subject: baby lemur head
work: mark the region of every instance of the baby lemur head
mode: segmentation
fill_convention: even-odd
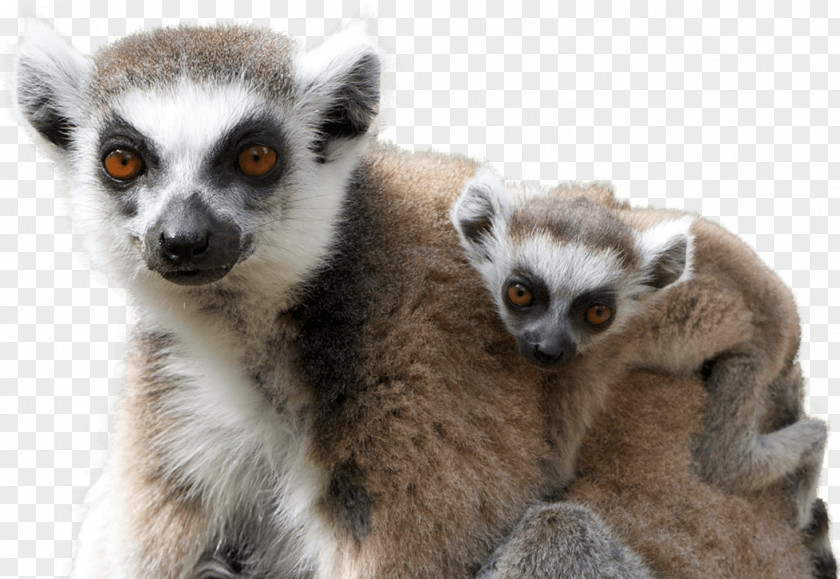
[[[451,211],[451,217],[471,263],[482,275],[494,299],[503,322],[514,337],[523,356],[533,364],[546,369],[556,369],[610,335],[620,331],[645,302],[659,291],[689,277],[691,272],[692,238],[689,232],[691,217],[667,221],[641,232],[635,231],[620,219],[616,211],[598,204],[586,197],[560,193],[513,193],[487,170],[482,170],[467,185]]]
[[[332,238],[348,181],[378,110],[380,57],[355,30],[332,38],[316,50],[302,55],[289,38],[268,30],[236,26],[167,28],[131,35],[100,50],[93,58],[84,57],[42,24],[33,23],[21,48],[16,77],[16,101],[23,116],[46,141],[67,175],[77,226],[81,229],[94,262],[128,285],[141,284],[159,292],[179,292],[186,297],[218,289],[227,290],[267,279],[280,290],[294,284],[319,264]]]

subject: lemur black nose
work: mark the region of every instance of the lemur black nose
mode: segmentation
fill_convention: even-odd
[[[165,279],[181,285],[199,285],[218,280],[225,276],[238,261],[241,253],[240,243],[242,238],[240,227],[231,219],[227,218],[214,207],[203,201],[197,193],[184,199],[174,200],[162,214],[158,221],[147,231],[143,246],[144,257],[149,268],[161,274]]]
[[[556,331],[549,333],[543,332],[539,334],[523,334],[518,341],[519,350],[529,362],[539,367],[549,370],[555,370],[566,364],[575,357],[577,350],[574,340],[566,331]]]
[[[165,231],[161,232],[159,241],[161,249],[167,259],[176,265],[185,262],[198,260],[206,255],[210,242],[210,231],[177,231],[173,233]]]
[[[534,345],[534,356],[536,360],[544,364],[551,365],[556,365],[564,361],[565,350],[561,349],[543,349],[540,344]]]

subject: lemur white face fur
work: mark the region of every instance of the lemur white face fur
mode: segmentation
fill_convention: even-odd
[[[608,336],[620,331],[643,303],[662,289],[689,278],[691,274],[692,238],[689,232],[692,218],[672,220],[640,233],[634,231],[616,216],[586,198],[564,198],[543,193],[519,193],[521,200],[485,168],[469,182],[452,209],[451,218],[471,263],[482,275],[505,325],[515,338],[522,355],[534,365],[547,369],[556,369]]]
[[[90,59],[79,54],[43,25],[34,23],[21,50],[18,71],[17,101],[24,116],[52,146],[55,156],[68,175],[75,215],[94,263],[142,297],[153,296],[148,302],[177,304],[225,299],[242,286],[261,296],[283,294],[317,266],[332,240],[334,222],[342,204],[343,192],[379,105],[379,57],[355,32],[334,37],[315,52],[299,56],[291,39],[257,29],[215,28],[187,36],[171,28],[123,39]],[[185,55],[199,53],[203,56],[189,61]]]

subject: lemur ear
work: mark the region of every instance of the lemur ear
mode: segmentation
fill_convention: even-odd
[[[311,147],[322,163],[333,159],[333,145],[337,142],[356,139],[365,135],[371,127],[379,109],[381,60],[377,51],[366,39],[360,26],[353,26],[329,38],[319,47],[301,57],[298,62],[296,71],[304,102],[316,109],[319,136]]]
[[[84,92],[93,70],[92,60],[84,56],[71,46],[47,25],[33,20],[29,25],[17,59],[14,90],[16,103],[23,117],[46,139],[62,149],[68,149],[72,133],[81,117],[80,106]]]
[[[640,254],[642,271],[645,285],[657,289],[661,289],[676,283],[688,280],[692,274],[692,262],[694,243],[690,228],[695,218],[686,216],[678,219],[663,221],[637,235],[637,245]]]
[[[464,189],[450,210],[450,219],[458,232],[462,245],[473,255],[482,259],[488,258],[485,242],[492,236],[494,227],[499,227],[510,219],[514,208],[513,196],[504,183],[487,168],[481,168],[471,180],[467,182]]]

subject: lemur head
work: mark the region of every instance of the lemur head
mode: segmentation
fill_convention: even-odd
[[[22,114],[44,139],[68,176],[76,226],[81,228],[93,261],[125,283],[148,287],[157,292],[179,292],[195,295],[218,288],[228,289],[263,279],[281,290],[301,281],[320,262],[331,241],[347,184],[378,110],[380,61],[377,52],[355,31],[338,35],[310,53],[300,55],[291,39],[267,30],[235,26],[167,28],[129,36],[99,51],[92,59],[81,55],[44,25],[34,23],[24,41],[17,65],[16,101]]]
[[[469,182],[451,210],[451,217],[471,263],[481,274],[497,305],[500,315],[526,360],[544,369],[556,369],[622,328],[646,300],[661,290],[690,277],[693,241],[689,231],[691,218],[669,220],[642,232],[635,231],[620,219],[616,212],[600,205],[585,197],[551,193],[525,194],[517,199],[507,187],[484,168]]]

